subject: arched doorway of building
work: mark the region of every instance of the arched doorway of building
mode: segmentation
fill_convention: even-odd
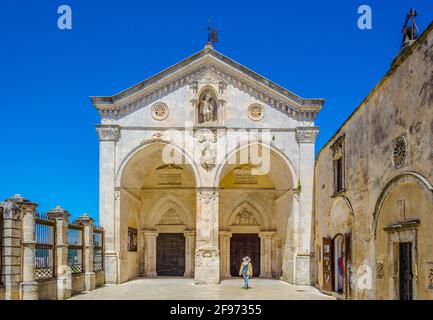
[[[120,229],[119,245],[122,259],[119,264],[120,283],[141,276],[149,277],[162,276],[185,276],[190,277],[194,275],[195,226],[195,191],[197,172],[196,168],[186,158],[182,150],[172,149],[174,156],[184,160],[184,164],[171,164],[164,161],[163,154],[166,143],[155,142],[143,147],[132,154],[122,168],[118,193],[119,211],[117,223]],[[129,234],[136,234],[138,238],[137,246],[131,250]],[[126,230],[133,230],[132,233]]]
[[[258,148],[261,153],[266,147],[268,152],[268,170],[262,170],[252,162],[242,163],[241,154],[246,150],[241,148],[231,154],[218,170],[217,176],[220,190],[219,195],[220,261],[220,273],[222,278],[238,276],[242,257],[249,256],[252,260],[254,275],[265,278],[281,278],[283,271],[283,264],[293,236],[290,226],[292,222],[289,218],[291,213],[294,195],[297,192],[294,187],[293,168],[290,163],[285,157],[269,146],[260,144]],[[250,146],[244,146],[247,150]]]
[[[351,263],[351,233],[354,213],[350,200],[343,196],[339,196],[334,198],[328,217],[325,222],[327,225],[326,229],[330,235],[323,237],[322,250],[322,259],[318,260],[319,284],[324,291],[333,292],[339,295],[343,295],[348,296],[350,289],[349,273],[350,273],[349,267]]]
[[[408,172],[397,176],[390,181],[382,191],[376,204],[372,229],[374,237],[374,244],[376,264],[374,281],[376,292],[376,299],[385,300],[433,300],[432,286],[433,288],[433,267],[430,263],[433,259],[433,239],[431,235],[431,227],[433,223],[433,188],[427,179],[415,173]]]

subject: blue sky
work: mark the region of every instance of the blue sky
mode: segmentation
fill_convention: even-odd
[[[3,2],[0,14],[0,72],[2,107],[0,131],[1,142],[0,199],[5,199],[18,192],[40,204],[40,210],[44,211],[60,204],[76,216],[86,212],[96,218],[98,214],[98,141],[94,127],[98,122],[98,116],[87,97],[94,95],[112,95],[158,72],[201,49],[206,41],[206,34],[202,29],[210,18],[220,31],[220,42],[216,46],[217,50],[299,95],[309,98],[322,97],[328,101],[317,120],[321,130],[317,145],[318,151],[388,70],[391,61],[399,49],[403,20],[409,8],[414,7],[419,11],[418,24],[423,31],[433,18],[433,4],[431,0],[356,1],[352,0],[338,1],[309,0],[299,1],[148,1],[128,0],[120,1],[28,0],[16,2]],[[71,5],[73,12],[73,30],[62,31],[57,28],[57,8],[64,4]],[[364,4],[370,5],[373,12],[373,29],[360,31],[357,26],[357,8]]]

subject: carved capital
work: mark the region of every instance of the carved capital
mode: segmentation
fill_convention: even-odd
[[[189,231],[185,231],[184,234],[185,237],[195,237],[196,235],[196,231],[188,230]]]
[[[101,142],[102,141],[113,141],[117,142],[119,140],[120,136],[120,127],[117,125],[98,125],[97,127],[96,125],[96,130],[99,136]]]
[[[298,142],[299,143],[315,143],[319,130],[318,127],[300,127],[296,128],[296,138]]]
[[[217,200],[219,196],[219,192],[215,189],[211,188],[209,189],[198,189],[197,192],[197,198],[198,200],[207,204],[217,201]]]

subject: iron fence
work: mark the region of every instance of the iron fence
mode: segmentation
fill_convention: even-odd
[[[73,224],[68,224],[68,246],[67,263],[70,270],[72,274],[78,274],[83,273],[84,269],[83,265],[84,257],[83,258],[84,250],[84,236],[83,227],[79,225]]]
[[[94,229],[93,236],[93,271],[95,272],[99,271],[104,270],[104,259],[103,255],[104,237],[104,233],[102,229]]]
[[[36,280],[52,279],[55,275],[55,221],[48,220],[46,216],[41,214],[37,214],[35,230],[36,241],[35,252],[35,276]]]

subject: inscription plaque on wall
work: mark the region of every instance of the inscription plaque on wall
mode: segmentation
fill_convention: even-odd
[[[158,185],[167,185],[165,186],[181,185],[182,183],[182,173],[183,169],[179,167],[172,165],[166,165],[157,169],[157,173]]]
[[[161,185],[180,185],[182,184],[181,175],[180,173],[159,173],[158,178],[158,184]]]
[[[258,177],[253,175],[251,175],[251,170],[239,169],[237,169],[233,171],[234,177],[234,184],[237,185],[253,185],[258,184]]]

